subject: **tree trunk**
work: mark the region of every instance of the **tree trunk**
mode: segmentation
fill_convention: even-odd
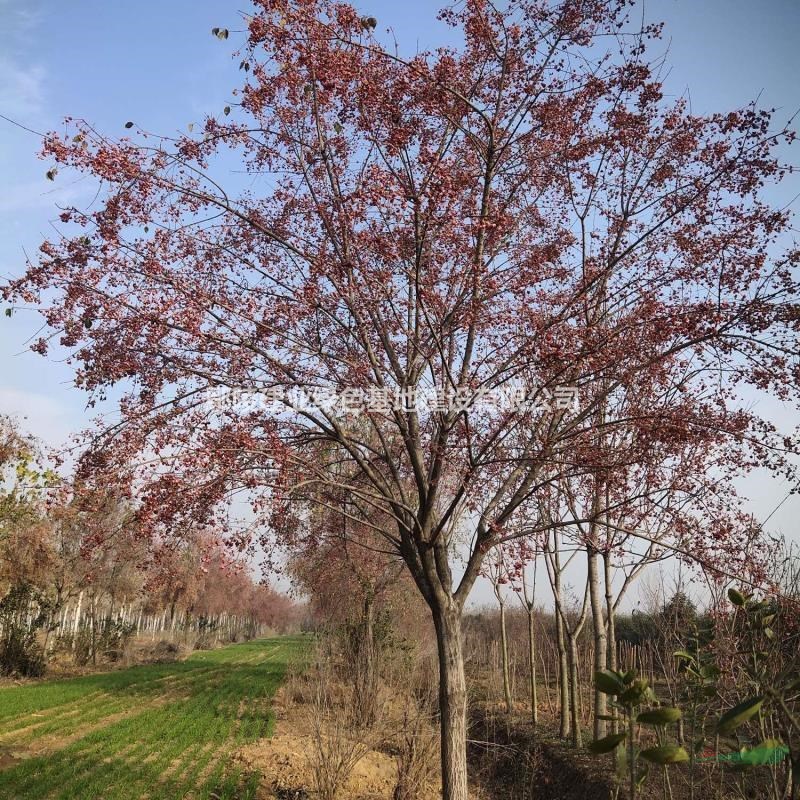
[[[505,603],[500,602],[500,615],[502,672],[504,697],[507,715],[511,715],[512,711],[512,700],[510,682],[508,643],[506,623]]]
[[[362,609],[362,618],[358,626],[355,645],[356,654],[355,682],[357,709],[357,715],[361,725],[366,726],[373,724],[377,711],[377,680],[375,660],[374,623],[374,604],[372,596],[368,595],[364,601]]]
[[[594,644],[593,668],[596,673],[606,668],[607,656],[607,647],[606,624],[603,611],[603,604],[598,566],[598,552],[590,545],[587,549],[587,564]],[[594,695],[593,724],[593,735],[596,740],[606,735],[606,721],[599,717],[607,715],[607,702],[606,695],[598,690],[595,682]]]
[[[560,718],[559,735],[563,738],[569,737],[570,729],[569,704],[569,673],[563,621],[560,614],[556,612],[556,634],[558,657],[559,690],[560,702]]]
[[[91,625],[91,656],[92,664],[96,666],[96,644],[97,640],[96,629],[96,597],[92,594],[90,603]]]
[[[578,659],[577,636],[573,634],[568,636],[569,672],[569,702],[572,743],[573,747],[578,748],[582,747],[582,739],[581,722],[579,716],[578,696],[580,689],[578,669]]]
[[[615,672],[618,666],[616,632],[610,557],[610,553],[604,550],[603,555],[606,612],[606,668]],[[612,733],[617,733],[617,721],[612,721],[609,726]]]
[[[607,668],[611,670],[616,670],[618,661],[617,656],[617,647],[615,623],[615,617],[613,595],[610,556],[608,552],[603,552],[606,610],[607,638]]]
[[[467,727],[467,702],[463,655],[460,611],[452,609],[433,609],[433,618],[436,631],[439,666],[439,694],[441,750],[442,800],[468,800],[466,743]]]
[[[528,632],[529,654],[529,668],[530,694],[532,723],[534,728],[538,725],[538,707],[536,677],[535,623],[533,607],[528,609]]]
[[[71,649],[75,651],[75,642],[79,629],[81,608],[84,592],[80,591],[77,601],[76,606],[73,624],[73,631],[72,629],[73,636],[71,645]]]

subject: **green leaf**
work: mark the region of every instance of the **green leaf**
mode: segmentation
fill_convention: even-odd
[[[631,669],[622,675],[622,682],[626,685],[630,685],[637,675],[634,669]]]
[[[758,696],[749,699],[731,709],[720,717],[716,727],[718,732],[722,734],[728,734],[746,722],[758,713],[765,699]]]
[[[598,690],[604,694],[615,695],[621,693],[624,689],[624,685],[616,673],[609,670],[595,671],[595,685]]]
[[[664,765],[684,762],[689,760],[689,756],[685,749],[677,745],[665,745],[647,749],[641,752],[640,756],[646,760],[657,764]]]
[[[134,123],[131,121],[127,121],[124,126],[126,129],[130,129],[133,127]]]
[[[733,588],[728,589],[728,596],[730,601],[735,605],[739,607],[743,607],[746,603],[746,599],[744,595],[740,592]]]
[[[637,722],[646,724],[659,725],[665,725],[675,722],[681,718],[682,714],[680,709],[672,707],[661,707],[639,713],[637,717]]]
[[[588,750],[595,755],[599,755],[611,752],[627,737],[625,732],[607,736],[598,740],[594,740],[588,744]]]
[[[687,651],[683,650],[678,650],[673,653],[673,657],[686,660],[686,661],[693,662],[695,661],[695,657]]]
[[[223,110],[223,112],[225,116],[229,115],[231,110],[230,106],[225,106]]]
[[[11,317],[13,313],[13,309],[11,308],[6,308],[4,314],[5,312],[5,316],[10,318]]]
[[[643,679],[636,679],[630,687],[623,692],[619,697],[619,701],[624,704],[633,706],[640,705],[653,698],[653,694],[648,685],[647,681]]]

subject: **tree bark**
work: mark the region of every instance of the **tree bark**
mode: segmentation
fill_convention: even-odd
[[[377,710],[377,677],[375,659],[374,620],[375,611],[373,597],[369,593],[364,600],[362,608],[362,618],[358,627],[356,646],[355,685],[358,708],[357,713],[360,724],[364,726],[368,726],[374,723]]]
[[[433,618],[436,631],[439,666],[439,694],[441,750],[442,800],[468,800],[466,741],[467,729],[467,701],[463,654],[460,610],[452,608],[433,608]]]
[[[606,668],[607,658],[607,647],[606,622],[604,618],[603,603],[598,565],[598,552],[590,544],[587,548],[587,565],[594,645],[593,668],[596,673]],[[594,695],[593,724],[593,733],[595,740],[604,737],[607,730],[606,721],[600,718],[608,714],[606,695],[598,690],[595,682]]]
[[[606,665],[609,670],[616,670],[618,661],[617,656],[617,648],[615,622],[615,614],[611,571],[610,554],[607,552],[603,552],[606,611],[607,637],[607,660]]]
[[[529,608],[528,613],[528,633],[529,655],[529,668],[530,694],[532,723],[534,728],[538,725],[538,706],[536,676],[535,620],[533,608]]]
[[[582,739],[581,722],[579,714],[578,699],[580,688],[578,669],[578,659],[577,636],[574,632],[568,636],[569,692],[569,699],[570,719],[572,743],[573,747],[578,748],[582,746]]]
[[[503,686],[505,706],[507,715],[511,715],[513,709],[510,682],[508,643],[506,622],[505,603],[501,601],[500,608],[501,648]]]
[[[75,642],[79,629],[81,608],[84,592],[80,591],[77,601],[76,606],[73,625],[73,638],[71,648],[74,652],[75,646]]]
[[[562,738],[568,737],[570,732],[569,699],[569,673],[563,621],[559,613],[556,613],[556,636],[558,659],[560,717],[559,734]]]
[[[555,615],[556,631],[556,640],[558,655],[558,665],[560,714],[559,735],[563,738],[567,738],[570,732],[569,693],[569,671],[565,632],[565,624],[563,616],[563,605],[560,554],[558,544],[558,536],[554,532],[553,539],[553,550],[551,556],[551,565],[548,571],[550,577],[556,611]]]

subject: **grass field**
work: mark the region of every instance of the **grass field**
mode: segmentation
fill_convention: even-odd
[[[282,637],[196,653],[184,662],[142,666],[79,678],[0,689],[0,799],[5,800],[40,800],[44,798],[84,800],[171,800],[179,798],[244,800],[254,796],[258,776],[244,774],[229,758],[237,747],[271,733],[270,699],[281,682],[289,664],[300,656],[305,646],[302,637]]]

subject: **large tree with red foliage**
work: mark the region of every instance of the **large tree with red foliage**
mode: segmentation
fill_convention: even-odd
[[[97,394],[118,383],[126,388],[120,425],[100,436],[83,464],[87,473],[136,471],[145,504],[157,521],[207,520],[233,495],[247,494],[278,534],[289,529],[295,500],[304,508],[310,496],[339,510],[342,494],[375,511],[376,533],[402,557],[432,615],[439,646],[443,789],[446,800],[466,798],[466,695],[459,618],[488,548],[524,522],[540,491],[567,476],[596,469],[580,455],[602,447],[603,432],[635,421],[640,436],[728,438],[734,459],[777,467],[792,443],[736,402],[745,383],[787,397],[797,382],[796,305],[791,259],[770,257],[789,220],[758,197],[763,184],[782,177],[773,147],[790,134],[771,128],[770,114],[751,107],[707,117],[692,115],[683,100],[666,101],[647,60],[647,44],[659,28],[630,29],[622,0],[512,0],[502,12],[485,0],[470,0],[441,14],[461,38],[459,45],[407,57],[377,34],[375,21],[334,0],[261,0],[249,21],[243,64],[247,78],[232,112],[209,119],[198,133],[166,139],[139,130],[132,138],[108,138],[84,122],[68,121],[66,132],[46,137],[45,154],[59,165],[94,175],[102,184],[101,199],[89,209],[65,209],[66,236],[43,245],[41,258],[10,291],[11,297],[43,302],[47,322],[74,353],[79,385]],[[282,409],[210,402],[224,388],[257,392],[276,389],[452,392],[458,397],[527,386],[527,405],[443,403],[441,407],[375,409],[346,414],[340,406],[283,404]],[[538,402],[564,384],[582,389],[578,407],[560,408]],[[615,417],[614,395],[649,398],[659,381],[669,402],[626,404],[624,418]],[[242,189],[226,170],[232,159],[255,179]]]

